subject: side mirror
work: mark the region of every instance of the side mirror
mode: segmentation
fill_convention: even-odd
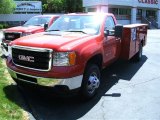
[[[122,37],[123,33],[123,25],[116,25],[115,28],[115,37]]]
[[[27,21],[22,21],[21,23],[23,26],[26,22]]]
[[[110,36],[114,36],[115,34],[115,30],[107,30],[107,28],[104,32],[105,37]]]
[[[45,31],[48,27],[48,23],[45,23],[44,25],[44,29]]]

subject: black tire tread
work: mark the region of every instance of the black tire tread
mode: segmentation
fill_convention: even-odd
[[[90,99],[96,94],[97,90],[97,88],[93,94],[88,94],[87,91],[86,85],[88,81],[87,82],[88,76],[92,70],[93,69],[95,69],[97,73],[99,76],[100,79],[100,72],[99,67],[95,64],[88,64],[85,70],[82,82],[81,90],[80,91],[80,95],[83,100],[89,100]]]

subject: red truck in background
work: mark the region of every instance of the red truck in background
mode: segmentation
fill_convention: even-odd
[[[14,41],[9,44],[9,55],[6,61],[9,73],[18,85],[24,85],[28,84],[32,86],[40,86],[58,89],[58,92],[66,92],[74,90],[79,90],[79,94],[86,99],[92,98],[95,94],[100,85],[101,77],[100,71],[115,61],[119,59],[129,60],[129,59],[133,58],[137,61],[141,60],[142,54],[142,49],[146,43],[147,29],[147,25],[143,24],[133,24],[124,26],[120,25],[117,25],[117,22],[113,14],[105,13],[84,13],[82,14],[68,14],[62,16],[52,24],[46,32],[41,33],[20,38]]]
[[[19,26],[10,28],[4,30],[4,38],[1,44],[2,53],[6,56],[8,55],[8,43],[18,38],[32,34],[38,33],[40,32],[44,32],[45,28],[46,29],[45,27],[51,26],[51,24],[60,16],[58,15],[37,15],[39,16],[35,16],[28,20],[23,26]]]

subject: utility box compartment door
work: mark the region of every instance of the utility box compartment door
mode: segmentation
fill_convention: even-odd
[[[121,57],[120,55],[121,59],[128,60],[132,58],[139,50],[139,46],[141,41],[143,40],[145,43],[145,37],[143,36],[146,36],[147,32],[147,25],[143,24],[133,24],[129,25],[125,25],[124,28],[123,33],[122,42]],[[146,31],[145,33],[141,33],[141,31],[144,26],[143,32],[144,31]]]

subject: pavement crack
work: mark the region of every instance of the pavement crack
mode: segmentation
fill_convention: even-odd
[[[154,79],[147,80],[143,82],[134,84],[134,86],[135,86],[147,83],[155,80],[160,79],[160,75],[159,77],[153,78]]]
[[[102,113],[103,120],[105,120],[105,113],[104,108],[105,108],[104,104],[105,100],[106,99],[102,98],[103,99],[101,105],[102,110],[103,114]]]
[[[127,88],[133,86],[131,87],[136,87],[136,86],[144,84],[155,80],[160,79],[160,76],[158,77],[148,80],[142,82],[136,83],[132,85],[130,85],[126,87],[115,89],[114,90],[122,89]]]

